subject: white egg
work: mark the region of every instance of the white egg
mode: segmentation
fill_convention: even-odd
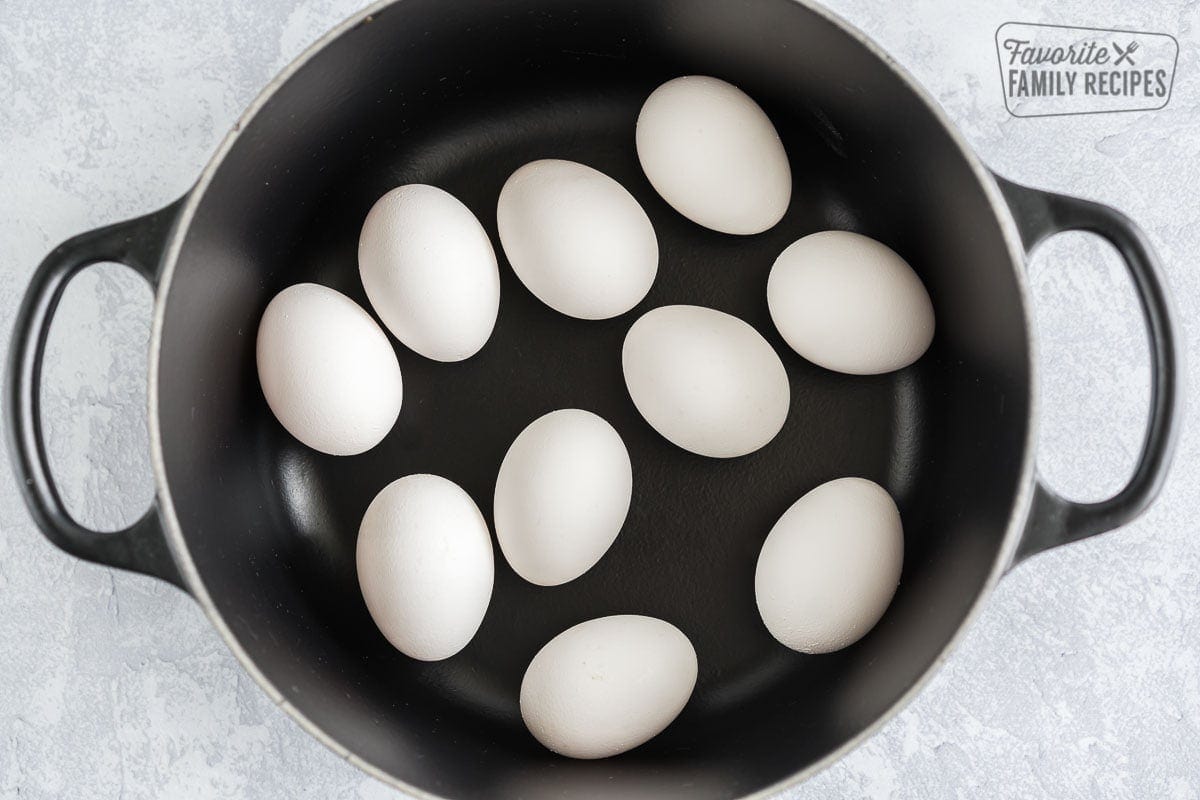
[[[570,161],[550,159],[528,163],[509,176],[500,193],[497,210],[498,229],[503,250],[518,277],[535,296],[555,310],[572,317],[590,320],[611,318],[627,312],[644,298],[656,277],[659,255],[657,239],[649,218],[633,196],[614,179],[590,167]]]
[[[897,507],[887,491],[872,481],[854,477],[834,480],[818,486],[795,502],[774,525],[759,554],[755,582],[756,600],[761,617],[772,636],[791,649],[806,653],[830,653],[855,643],[874,627],[889,606],[899,583],[903,561],[904,545],[901,521]]]
[[[757,234],[774,226],[784,215],[791,199],[792,179],[788,159],[778,133],[766,114],[749,96],[731,84],[713,77],[689,76],[671,80],[656,89],[645,102],[637,120],[636,147],[643,170],[663,199],[687,218],[713,230],[733,234]]]
[[[402,403],[402,379],[396,356],[387,337],[367,312],[343,294],[318,284],[302,283],[284,289],[270,301],[261,319],[256,339],[256,360],[261,389],[272,412],[290,434],[309,447],[331,455],[354,455],[370,449],[380,442],[396,422]]]
[[[398,479],[384,488],[371,503],[362,520],[356,546],[356,563],[360,588],[371,617],[389,642],[404,654],[423,661],[436,661],[452,656],[468,644],[480,626],[490,602],[494,577],[492,543],[486,522],[470,496],[455,483],[436,475],[418,474]]]
[[[497,319],[500,288],[497,260],[489,238],[474,214],[452,195],[436,187],[412,183],[387,192],[372,207],[361,230],[358,251],[360,276],[369,301],[388,329],[411,350],[439,362],[461,361],[477,353],[489,339]]]
[[[824,231],[803,237],[784,250],[772,267],[767,286],[768,304],[773,321],[789,346],[811,362],[835,371],[859,375],[878,374],[898,370],[916,361],[929,347],[935,328],[933,307],[925,287],[907,262],[887,246],[864,235],[843,231]]]
[[[579,577],[599,561],[618,535],[630,506],[632,489],[632,463],[622,440],[611,424],[595,414],[581,409],[563,409],[546,414],[528,425],[516,438],[502,461],[495,489],[494,518],[498,543],[510,565],[522,578],[541,586],[559,585]]]
[[[526,726],[539,742],[557,754],[580,759],[597,759],[616,755],[645,743],[666,728],[680,713],[691,696],[697,677],[697,658],[689,639],[673,625],[656,618],[632,615],[602,617],[581,623],[556,636],[536,654],[525,673],[520,690],[520,710]]]
[[[768,443],[784,425],[790,404],[790,386],[782,363],[770,344],[750,325],[733,316],[705,307],[677,305],[653,309],[637,320],[626,335],[622,352],[624,376],[633,402],[646,421],[665,438],[685,450],[702,455],[723,458],[747,455]]]

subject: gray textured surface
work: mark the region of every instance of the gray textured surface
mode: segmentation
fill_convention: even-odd
[[[1191,425],[1162,499],[1146,517],[1121,532],[1042,556],[1004,580],[973,629],[928,690],[866,745],[788,796],[794,797],[1200,798],[1200,456]],[[399,797],[306,737],[244,674],[192,601],[153,581],[76,562],[49,546],[29,523],[4,460],[0,477],[0,798],[357,798]],[[227,128],[269,78],[313,39],[361,5],[357,0],[242,2],[238,0],[3,0],[0,13],[0,344],[6,349],[13,312],[32,268],[55,243],[73,233],[159,207],[187,189]],[[872,35],[932,91],[989,164],[1014,179],[1111,202],[1142,223],[1166,260],[1192,362],[1198,362],[1200,157],[1197,3],[1106,0],[921,0],[896,4],[838,0],[830,5]],[[1041,466],[1054,485],[1073,497],[1096,499],[1118,487],[1134,461],[1146,408],[1145,342],[1127,279],[1109,249],[1074,234],[1050,242],[1032,264],[1044,373]],[[150,292],[123,268],[101,267],[82,275],[70,288],[49,348],[46,403],[52,454],[72,509],[86,522],[112,529],[140,514],[152,494],[143,411]],[[1139,28],[1176,34],[1181,50],[1173,101],[1161,112],[1036,120],[1012,119],[1001,102],[991,34],[1006,20]]]

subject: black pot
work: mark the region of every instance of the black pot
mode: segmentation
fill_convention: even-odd
[[[37,270],[18,318],[8,376],[6,412],[15,467],[33,516],[49,540],[81,558],[161,577],[194,596],[243,664],[274,700],[330,748],[380,778],[418,795],[460,798],[640,797],[721,798],[761,794],[803,779],[878,728],[930,677],[1002,574],[1031,553],[1118,527],[1142,512],[1161,486],[1176,432],[1178,355],[1156,259],[1139,229],[1112,208],[1014,185],[993,176],[916,84],[860,33],[822,10],[791,0],[612,0],[603,4],[552,0],[407,0],[379,6],[332,31],[273,82],[230,133],[192,191],[163,211],[76,237],[54,250]],[[618,319],[589,323],[553,313],[532,297],[502,263],[502,302],[495,335],[479,355],[461,364],[436,364],[398,347],[407,393],[399,424],[381,445],[360,457],[329,458],[298,445],[271,416],[255,378],[254,339],[259,316],[274,293],[299,280],[324,283],[366,304],[356,271],[356,236],[367,209],[386,189],[415,180],[444,187],[469,205],[496,241],[495,204],[504,178],[525,161],[547,156],[579,160],[614,176],[638,198],[655,223],[663,255],[658,281],[638,309]],[[377,490],[403,474],[432,471],[460,483],[489,515],[496,471],[513,436],[539,414],[568,405],[595,410],[618,427],[634,459],[635,489],[629,521],[609,553],[585,577],[559,588],[530,586],[498,559],[495,595],[478,636],[460,655],[440,663],[417,663],[392,650],[371,622],[357,588],[353,552],[359,519]],[[1129,485],[1107,502],[1079,505],[1054,496],[1035,476],[1033,447],[1037,397],[1025,260],[1031,247],[1061,230],[1093,231],[1114,244],[1128,267],[1145,314],[1153,358],[1151,412],[1145,445]],[[39,421],[38,388],[46,332],[65,285],[80,269],[99,260],[128,263],[157,288],[150,360],[150,431],[158,499],[144,518],[123,532],[96,536],[69,519],[50,475]],[[863,641],[837,654],[805,657],[770,638],[754,610],[753,566],[765,533],[788,505],[820,482],[847,474],[874,478],[896,497],[907,529],[903,579],[888,614]],[[701,659],[698,688],[678,722],[646,746],[603,763],[567,761],[542,749],[523,728],[518,711],[519,680],[531,656],[552,636],[583,619],[620,612],[655,614],[682,628]],[[621,381],[620,344],[639,313],[665,303],[696,303],[731,312],[753,324],[784,357],[792,387],[792,414],[779,436],[760,452],[729,461],[700,458],[667,444],[639,417]],[[801,235],[827,227],[864,231],[904,253],[926,283],[938,313],[937,337],[923,360],[893,375],[855,378],[822,370],[791,354],[768,319],[766,275],[777,253]],[[636,113],[650,90],[673,76],[700,73],[729,79],[759,101],[781,131],[796,178],[792,205],[782,223],[761,236],[733,237],[702,229],[674,212],[651,190],[632,146]]]

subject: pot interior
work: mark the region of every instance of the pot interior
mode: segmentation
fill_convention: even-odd
[[[841,746],[885,713],[932,664],[960,626],[998,556],[1019,487],[1029,415],[1029,367],[1025,312],[999,222],[967,160],[932,113],[881,60],[827,19],[791,0],[617,0],[603,4],[546,0],[404,0],[349,29],[300,68],[247,124],[215,173],[188,227],[165,301],[157,399],[167,482],[186,545],[210,596],[240,645],[285,700],[355,756],[411,786],[446,798],[733,797],[780,782]],[[625,529],[599,565],[569,585],[542,589],[518,579],[497,551],[495,595],[480,632],[461,654],[440,663],[416,663],[390,648],[367,615],[355,578],[354,543],[360,518],[377,490],[406,473],[439,473],[466,488],[490,522],[495,473],[512,438],[537,416],[562,406],[590,409],[610,421],[623,436],[634,465],[634,498]],[[298,281],[322,282],[368,306],[357,275],[356,248],[360,223],[378,195],[408,181],[436,184],[463,200],[482,220],[501,258],[502,296],[496,332],[480,354],[458,365],[429,362],[396,343],[407,395],[399,422],[380,447],[351,459],[320,455],[293,441],[270,414],[258,386],[253,350],[258,319],[273,294]],[[902,582],[888,614],[863,641],[837,654],[805,657],[769,637],[756,612],[752,579],[758,551],[773,522],[795,499],[825,480],[848,475],[866,476],[889,488],[901,509],[907,542]],[[517,693],[525,666],[545,641],[578,621],[612,613],[654,614],[682,628],[698,649],[700,678],[689,707],[665,733],[637,750],[603,762],[572,762],[544,751],[521,725]],[[696,457],[665,442],[638,415],[624,387],[619,356],[625,331],[643,311],[670,302],[711,306],[746,319],[780,352],[792,385],[792,410],[783,431],[760,452],[728,461]],[[644,205],[662,247],[659,277],[646,300],[622,318],[596,322],[566,318],[542,305],[514,277],[497,242],[494,205],[505,178],[524,162],[549,157],[578,160],[617,178]],[[847,377],[811,365],[788,349],[768,318],[766,276],[777,254],[801,235],[827,228],[852,229],[887,242],[914,266],[934,298],[938,328],[932,348],[916,365],[889,376]],[[674,212],[650,187],[636,160],[633,126],[642,101],[661,82],[684,74],[709,74],[734,82],[762,104],[784,139],[794,175],[794,197],[784,221],[762,235],[738,238],[703,229]]]

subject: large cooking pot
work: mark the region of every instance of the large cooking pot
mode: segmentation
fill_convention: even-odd
[[[195,597],[250,674],[277,703],[331,749],[383,780],[417,795],[457,798],[721,798],[762,794],[803,779],[878,728],[930,677],[1002,574],[1031,553],[1118,527],[1144,510],[1162,484],[1177,424],[1177,358],[1167,299],[1147,240],[1125,216],[1101,205],[1017,186],[991,174],[920,88],[865,36],[819,8],[790,0],[512,0],[407,0],[379,5],[331,32],[276,79],[238,122],[189,194],[160,212],[75,237],[53,251],[35,273],[12,339],[6,413],[16,471],[36,522],[53,543],[82,558],[163,578]],[[398,346],[407,395],[398,425],[384,443],[359,457],[326,457],[296,443],[271,416],[255,378],[254,341],[259,316],[274,293],[299,280],[327,284],[366,304],[355,266],[358,228],[376,197],[402,182],[436,183],[466,202],[496,241],[495,205],[504,178],[526,161],[547,156],[583,161],[619,179],[645,207],[658,230],[662,259],[657,283],[637,311],[605,322],[575,320],[544,308],[502,263],[502,299],[496,332],[481,354],[459,365],[430,362]],[[408,472],[439,473],[463,485],[489,517],[495,476],[506,447],[526,424],[546,411],[571,405],[596,411],[618,427],[632,455],[636,486],[627,525],[608,554],[581,579],[555,589],[526,584],[498,559],[495,594],[480,632],[462,653],[442,663],[417,663],[392,650],[366,613],[355,579],[354,543],[361,515],[378,489]],[[1129,268],[1148,326],[1152,368],[1149,432],[1130,483],[1109,501],[1082,505],[1059,498],[1040,482],[1033,467],[1037,395],[1025,260],[1031,247],[1063,230],[1091,231],[1111,241]],[[157,290],[150,353],[150,436],[158,497],[147,515],[123,532],[97,536],[70,519],[50,475],[39,419],[38,388],[46,332],[65,285],[80,269],[103,260],[136,268]],[[772,640],[756,615],[752,577],[760,543],[784,509],[819,482],[850,474],[885,484],[899,503],[906,530],[904,572],[894,602],[878,626],[858,644],[832,655],[797,655]],[[784,357],[793,390],[790,419],[773,443],[744,459],[706,460],[665,443],[639,416],[623,386],[619,354],[624,332],[641,311],[665,303],[696,303],[731,312],[754,325]],[[663,735],[631,753],[600,762],[569,761],[544,751],[522,727],[517,691],[528,660],[551,636],[586,618],[621,612],[651,613],[678,625],[694,642],[701,665],[696,693],[680,718]],[[789,352],[767,315],[765,279],[776,254],[799,236],[827,227],[864,231],[904,253],[926,283],[938,312],[938,332],[926,357],[896,374],[861,378],[824,371]],[[777,123],[795,174],[795,194],[784,221],[762,236],[734,237],[702,229],[673,211],[654,192],[639,168],[632,139],[639,104],[661,81],[693,73],[717,75],[746,89]]]

